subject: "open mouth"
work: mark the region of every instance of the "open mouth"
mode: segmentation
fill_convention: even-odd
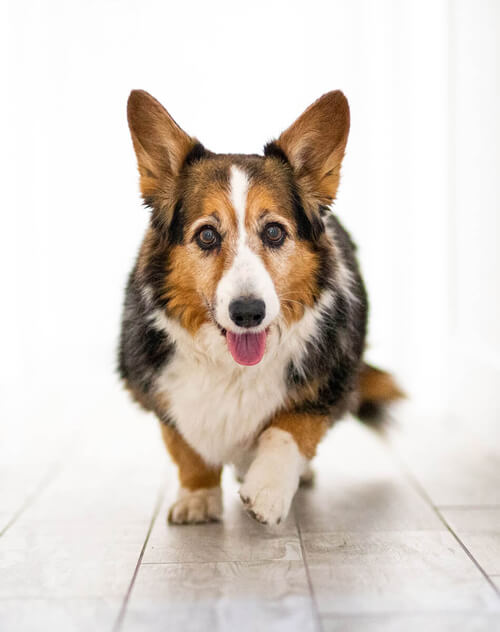
[[[228,349],[235,361],[239,364],[245,366],[252,366],[258,364],[262,359],[265,352],[268,329],[258,332],[251,332],[239,334],[222,329],[222,333],[226,338]]]

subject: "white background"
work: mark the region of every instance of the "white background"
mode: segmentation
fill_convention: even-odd
[[[451,406],[458,414],[463,409],[460,397],[478,391],[486,413],[498,413],[497,387],[500,370],[500,317],[498,289],[500,283],[498,202],[500,155],[500,3],[493,0],[371,1],[367,0],[215,2],[17,0],[1,6],[2,85],[6,92],[0,103],[2,203],[0,231],[0,386],[4,395],[21,392],[18,405],[39,395],[73,389],[84,400],[92,399],[94,390],[118,389],[114,368],[123,288],[147,222],[147,212],[139,203],[137,169],[124,114],[130,89],[143,87],[159,99],[187,132],[197,136],[211,151],[260,152],[264,143],[290,124],[309,103],[328,90],[342,88],[351,103],[352,127],[336,211],[355,238],[371,299],[370,358],[395,371],[420,410]]]

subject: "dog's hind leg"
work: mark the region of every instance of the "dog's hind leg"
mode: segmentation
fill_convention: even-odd
[[[284,520],[287,516],[301,477],[307,474],[310,468],[309,461],[314,455],[318,444],[329,426],[328,418],[324,416],[290,412],[278,414],[267,428],[259,436],[256,456],[247,473],[240,491],[241,499],[250,515],[262,523],[274,525]]]
[[[220,485],[221,468],[213,468],[206,464],[198,453],[187,443],[176,429],[170,425],[161,424],[162,435],[166,446],[172,458],[178,467],[180,486],[177,499],[170,508],[168,516],[169,522],[179,524],[201,523],[220,520],[222,516],[222,493]]]

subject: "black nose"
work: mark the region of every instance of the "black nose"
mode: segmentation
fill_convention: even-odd
[[[229,305],[229,315],[233,322],[237,325],[245,328],[258,326],[263,320],[265,316],[265,304],[263,300],[249,297],[242,297],[237,299],[232,300]]]

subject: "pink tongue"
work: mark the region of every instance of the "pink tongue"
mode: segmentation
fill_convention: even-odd
[[[226,335],[228,347],[231,354],[236,362],[242,365],[251,366],[259,363],[264,355],[267,335],[265,331],[254,333],[236,334],[228,331]]]

